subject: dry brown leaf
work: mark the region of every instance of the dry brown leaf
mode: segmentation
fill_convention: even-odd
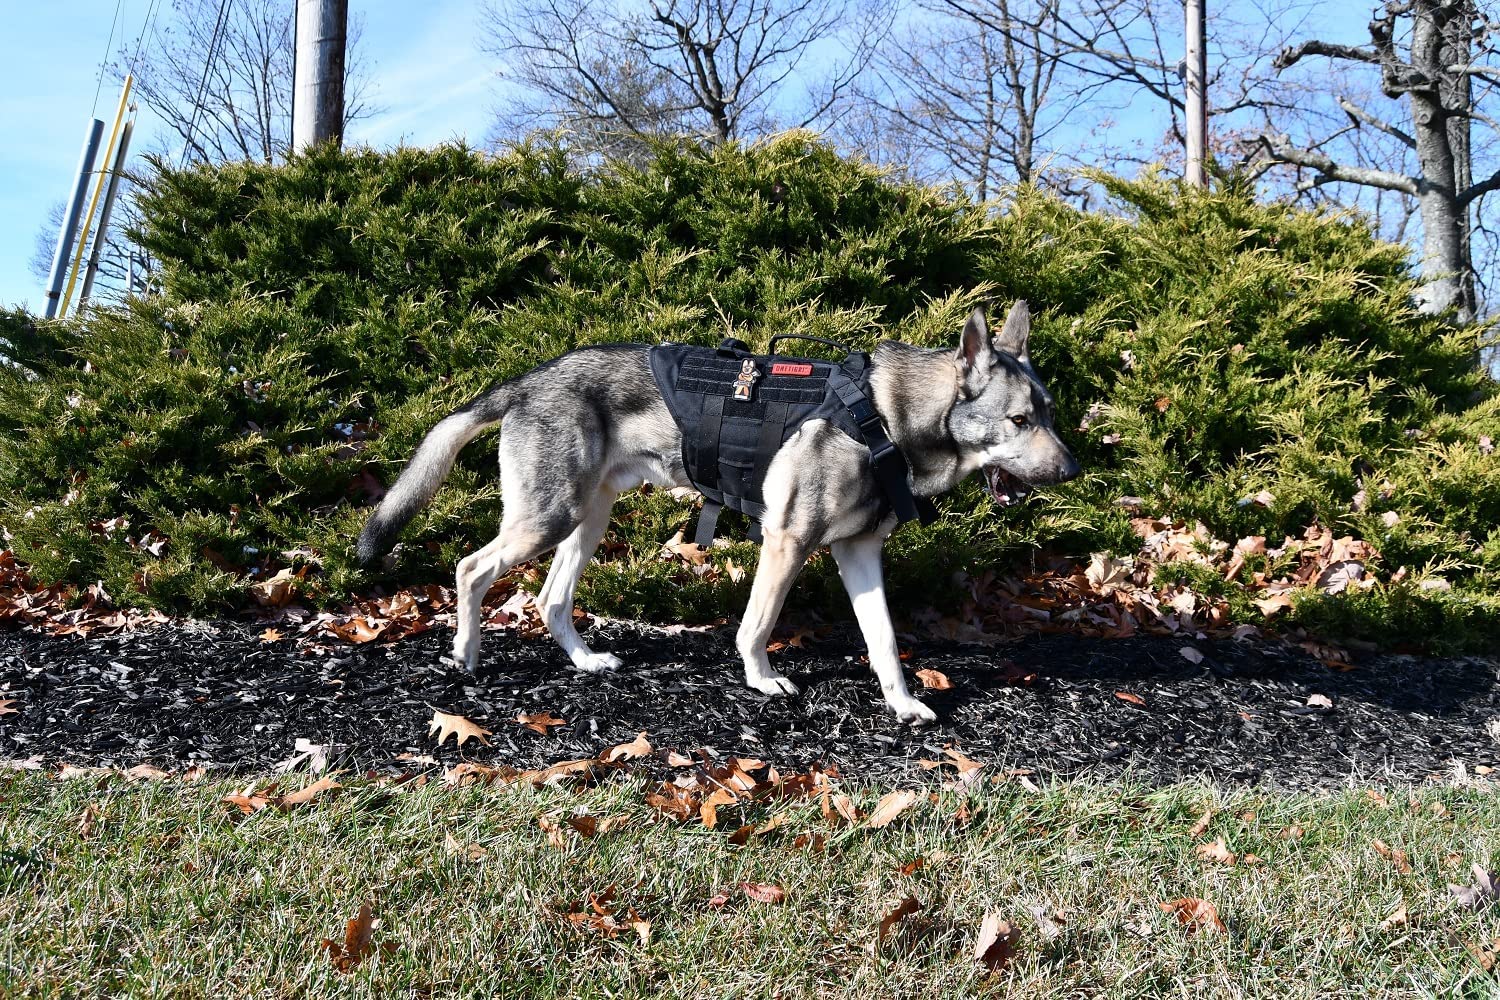
[[[1219,917],[1215,906],[1207,900],[1193,897],[1185,897],[1173,901],[1160,903],[1159,908],[1165,913],[1174,914],[1179,923],[1185,927],[1190,934],[1203,930],[1224,933],[1226,929]]]
[[[1015,958],[1019,947],[1020,931],[1006,920],[1002,919],[997,911],[990,911],[984,918],[973,951],[973,957],[984,965],[992,973],[1002,970]]]
[[[1114,696],[1118,699],[1139,706],[1145,706],[1145,699],[1138,695],[1129,692],[1121,691],[1117,691]]]
[[[257,792],[253,784],[246,787],[243,792],[229,794],[222,797],[220,801],[237,806],[242,814],[249,815],[267,808],[271,802],[271,796],[274,786]]]
[[[539,816],[538,821],[538,826],[546,834],[549,844],[559,850],[566,850],[567,842],[562,825],[547,816]]]
[[[96,804],[90,803],[85,808],[80,818],[78,830],[78,836],[82,839],[90,839],[94,834],[101,811]]]
[[[489,742],[485,737],[492,733],[464,717],[445,713],[435,710],[429,724],[429,736],[436,734],[439,745],[443,744],[450,735],[455,737],[457,746],[461,747],[468,739],[477,738],[481,744],[488,746]]]
[[[786,893],[784,889],[776,885],[760,883],[742,882],[739,886],[746,896],[755,901],[767,904],[779,904],[785,901]]]
[[[339,784],[331,778],[324,777],[300,790],[286,795],[277,797],[271,802],[278,810],[287,811],[297,806],[311,802],[327,791],[340,788]]]
[[[144,780],[163,780],[171,777],[171,773],[152,765],[143,763],[130,767],[123,772],[126,778],[131,781]]]
[[[1212,820],[1214,813],[1211,807],[1206,809],[1204,813],[1189,831],[1189,836],[1193,838],[1201,837],[1207,830]]]
[[[601,755],[601,760],[610,763],[642,757],[650,754],[654,748],[647,739],[646,731],[641,731],[633,741],[614,746]]]
[[[924,688],[935,690],[950,690],[953,686],[947,675],[935,669],[929,668],[925,668],[915,671],[916,676],[921,682]]]
[[[1201,844],[1196,847],[1196,854],[1200,860],[1210,861],[1233,867],[1236,861],[1236,855],[1228,850],[1223,840],[1221,839],[1209,844]]]
[[[1380,927],[1385,930],[1391,930],[1400,927],[1405,927],[1408,923],[1408,912],[1406,904],[1402,902],[1381,922]]]
[[[267,627],[260,635],[261,640],[266,643],[278,641],[284,638],[284,635],[278,630],[273,627]]]
[[[600,825],[596,817],[580,814],[567,817],[566,823],[586,839],[592,839],[598,834]]]
[[[825,820],[836,823],[841,820],[852,825],[858,823],[862,817],[860,812],[848,795],[841,793],[825,793],[821,799],[821,807]]]
[[[15,706],[17,702],[13,699],[0,699],[0,715],[15,714],[20,711]]]
[[[446,854],[463,858],[470,861],[481,861],[489,855],[489,850],[478,844],[460,841],[450,832],[445,832],[444,849]]]
[[[919,792],[911,791],[893,791],[881,797],[865,824],[870,828],[877,829],[886,827],[902,813],[916,803],[920,798]]]
[[[923,857],[919,856],[899,867],[898,871],[901,876],[908,876],[923,867],[925,860]]]
[[[550,728],[561,726],[566,724],[565,720],[554,715],[550,712],[542,712],[538,713],[519,713],[514,721],[531,730],[543,735],[547,735]]]
[[[1292,824],[1281,831],[1278,835],[1280,839],[1287,840],[1300,840],[1304,835],[1305,831],[1300,825]]]
[[[1371,841],[1371,846],[1377,853],[1391,862],[1398,872],[1404,874],[1411,873],[1412,869],[1407,852],[1401,849],[1393,848],[1378,838]]]
[[[893,928],[908,916],[923,909],[923,904],[914,896],[908,896],[900,901],[894,908],[884,915],[880,923],[877,936],[877,947],[883,945]]]
[[[379,922],[374,917],[370,903],[362,903],[356,916],[346,923],[344,939],[342,943],[332,939],[323,939],[321,947],[329,956],[332,963],[339,972],[349,973],[368,956],[376,951],[372,941],[373,933]],[[386,943],[378,950],[387,953],[395,950],[395,944]]]

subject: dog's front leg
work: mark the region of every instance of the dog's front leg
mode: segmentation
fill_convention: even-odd
[[[737,636],[737,645],[745,666],[746,682],[752,688],[771,695],[799,693],[792,681],[770,667],[767,651],[767,645],[786,596],[811,549],[807,544],[784,533],[774,533],[767,531],[765,535],[748,605]]]
[[[833,543],[830,547],[851,600],[859,624],[867,645],[870,663],[878,678],[887,703],[902,722],[918,724],[936,721],[936,715],[930,708],[910,694],[901,669],[897,644],[884,591],[881,555],[884,536],[868,534]]]

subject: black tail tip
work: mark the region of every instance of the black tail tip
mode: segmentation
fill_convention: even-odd
[[[373,522],[361,533],[356,546],[356,557],[359,564],[365,567],[371,567],[389,550],[389,546],[381,531],[374,529]]]

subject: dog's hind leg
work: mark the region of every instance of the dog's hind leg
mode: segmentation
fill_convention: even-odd
[[[610,653],[595,653],[583,642],[573,623],[573,602],[578,580],[605,533],[615,494],[602,488],[573,532],[559,545],[537,603],[552,636],[578,669],[590,672],[613,670],[621,666],[621,661]]]
[[[493,582],[518,564],[538,557],[558,543],[560,532],[544,533],[516,525],[515,519],[506,516],[498,536],[482,548],[460,560],[456,572],[457,610],[453,658],[472,672],[477,666],[480,643],[482,600]]]
[[[866,642],[871,665],[878,678],[887,703],[902,722],[917,724],[936,721],[936,715],[931,709],[909,693],[901,668],[897,644],[884,591],[881,555],[884,535],[867,534],[832,543],[830,547],[851,600],[856,617]]]
[[[795,694],[799,691],[793,682],[770,667],[767,645],[787,594],[812,548],[808,544],[785,533],[765,533],[759,563],[746,611],[737,635],[737,645],[745,666],[746,684],[766,694]]]

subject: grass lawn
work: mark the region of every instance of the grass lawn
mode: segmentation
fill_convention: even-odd
[[[951,997],[1495,997],[1494,949],[1500,933],[1500,904],[1471,909],[1456,904],[1448,883],[1469,884],[1471,864],[1495,867],[1500,806],[1491,784],[1299,795],[1180,786],[1154,792],[1084,782],[1031,788],[1011,779],[923,797],[883,829],[827,817],[817,798],[720,807],[717,829],[672,820],[645,801],[649,783],[619,774],[590,789],[390,784],[355,778],[308,804],[247,814],[222,798],[246,783],[0,773],[0,995],[230,997]],[[324,948],[367,901],[378,916],[369,957],[342,972]],[[1019,933],[1013,959],[994,972],[972,957],[985,915],[993,910]],[[1187,896],[1213,903],[1227,930],[1192,930],[1158,905]],[[876,945],[882,918],[909,896],[923,904]],[[728,834],[748,820],[763,826],[778,816],[780,824],[737,847]],[[888,789],[843,788],[865,815]],[[768,886],[785,891],[781,903],[754,900],[740,885]],[[1242,859],[1232,865],[1199,853],[1217,840]],[[566,821],[585,813],[598,823],[590,838]],[[284,781],[282,794],[310,779]]]

